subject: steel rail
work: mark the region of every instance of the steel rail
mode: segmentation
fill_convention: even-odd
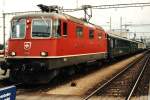
[[[90,94],[84,98],[82,99],[84,100],[88,100],[90,98],[100,90],[103,88],[115,79],[122,74],[128,69],[138,62],[140,59],[142,59],[141,62],[142,60],[143,62],[144,58],[143,60],[142,58],[144,57],[140,57],[140,58],[130,63],[120,72],[113,77],[102,85],[95,90]]]
[[[132,95],[134,91],[137,86],[137,84],[138,84],[140,79],[142,78],[142,74],[143,74],[145,69],[146,69],[147,64],[150,58],[150,56],[148,56],[146,62],[145,60],[144,68],[143,66],[142,70],[139,75],[131,91],[125,100],[130,100]]]

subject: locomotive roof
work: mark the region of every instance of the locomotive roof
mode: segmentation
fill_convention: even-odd
[[[81,24],[88,26],[92,28],[96,28],[104,31],[105,30],[101,27],[97,25],[84,21],[81,19],[74,17],[73,16],[62,13],[49,13],[37,12],[33,13],[34,12],[30,13],[19,15],[14,16],[12,19],[21,18],[25,18],[32,17],[30,18],[42,17],[40,16],[44,17],[48,17],[55,16],[53,17],[66,20],[70,20],[75,22]]]

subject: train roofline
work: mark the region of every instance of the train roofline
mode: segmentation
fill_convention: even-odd
[[[33,12],[25,13],[21,15],[17,15],[12,18],[12,21],[14,19],[25,18],[29,18],[29,16],[32,18],[44,16],[45,17],[49,17],[54,16],[61,19],[66,20],[70,20],[75,22],[81,24],[91,27],[99,29],[103,31],[105,30],[101,27],[101,26],[93,24],[94,23],[87,22],[79,18],[77,18],[73,16],[63,13],[57,13],[53,12],[49,13],[37,11]]]
[[[110,33],[107,33],[108,35],[109,36],[120,39],[132,42],[138,43],[142,43],[144,42],[134,40],[128,39],[129,38],[122,37],[118,35]]]

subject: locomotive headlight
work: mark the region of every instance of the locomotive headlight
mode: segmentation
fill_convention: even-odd
[[[28,18],[27,23],[30,23],[30,20]]]
[[[48,56],[48,52],[43,51],[39,54],[42,56]]]
[[[10,56],[16,56],[16,53],[14,52],[9,53],[12,55]]]

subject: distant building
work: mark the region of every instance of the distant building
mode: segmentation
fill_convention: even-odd
[[[128,38],[128,30],[120,29],[112,29],[112,30],[107,33],[109,33],[113,34],[126,38]]]

